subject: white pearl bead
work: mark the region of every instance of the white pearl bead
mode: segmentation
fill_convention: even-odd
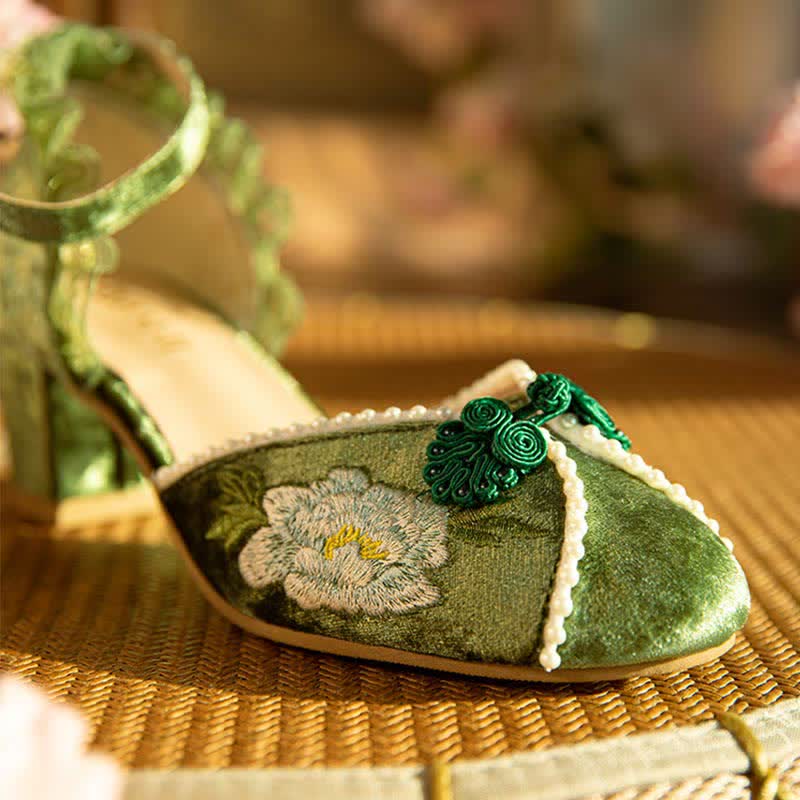
[[[557,668],[560,664],[561,660],[556,651],[555,648],[544,648],[539,656],[540,663],[547,672],[549,672]]]
[[[563,591],[561,587],[552,595],[550,605],[551,612],[558,614],[563,617],[569,616],[573,610],[573,605],[571,595],[567,592]]]
[[[580,560],[585,554],[585,547],[581,541],[572,541],[567,543],[565,550],[568,557],[574,558]]]
[[[704,508],[703,504],[699,501],[695,500],[691,500],[689,504],[689,508],[692,513],[696,516],[700,516],[704,515]]]
[[[592,424],[585,426],[583,433],[584,437],[590,441],[600,441],[605,440],[597,426]]]
[[[560,579],[561,577],[570,588],[577,584],[579,580],[579,574],[577,565],[570,563],[563,565],[563,570],[559,567]]]
[[[628,465],[631,470],[637,473],[643,473],[647,468],[647,464],[641,456],[636,454],[628,456]]]
[[[563,443],[559,441],[551,440],[549,447],[552,453],[554,461],[558,464],[566,455],[566,449]]]
[[[586,511],[585,506],[573,506],[567,505],[567,518],[565,522],[565,533],[574,537],[580,537],[584,536],[587,530],[587,522],[585,517]]]
[[[719,534],[720,532],[720,526],[718,521],[714,519],[709,519],[707,525],[714,533]]]
[[[574,478],[577,473],[577,467],[575,462],[571,459],[565,461],[562,465],[560,465],[559,471],[563,479],[567,479]]]
[[[586,499],[582,491],[568,491],[565,493],[566,497],[565,503],[567,510],[577,514],[584,514],[588,508]]]
[[[583,497],[585,488],[584,482],[579,476],[576,469],[574,474],[567,477],[563,478],[563,486],[564,494],[568,496],[579,497]]]
[[[566,429],[573,428],[578,422],[577,416],[571,413],[566,413],[559,418],[561,426]]]
[[[545,640],[551,643],[563,644],[566,640],[566,634],[560,621],[556,620],[549,620],[546,624],[543,631]]]
[[[384,415],[388,417],[393,418],[399,417],[401,413],[401,409],[397,407],[390,407],[385,410]]]
[[[722,541],[725,546],[726,546],[728,550],[732,552],[734,548],[733,542],[728,538],[726,537],[722,537]]]

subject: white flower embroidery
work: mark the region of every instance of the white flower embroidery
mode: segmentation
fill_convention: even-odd
[[[446,543],[447,510],[427,497],[398,490],[379,483],[370,483],[366,474],[358,469],[336,468],[324,479],[305,486],[281,486],[267,490],[263,503],[270,524],[256,532],[239,554],[239,567],[244,580],[254,589],[281,582],[287,595],[305,609],[327,608],[350,614],[361,613],[372,616],[401,613],[435,604],[439,599],[439,589],[426,578],[423,569],[442,566],[448,558]]]

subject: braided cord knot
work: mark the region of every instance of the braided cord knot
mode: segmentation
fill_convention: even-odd
[[[631,441],[615,426],[612,418],[601,404],[568,378],[554,373],[543,373],[526,388],[528,403],[513,411],[506,402],[494,397],[482,397],[471,400],[463,407],[459,419],[444,423],[437,428],[436,439],[427,446],[427,463],[423,470],[423,476],[436,502],[475,507],[499,501],[503,492],[516,486],[522,478],[537,469],[547,457],[547,438],[542,428],[546,422],[564,413],[573,413],[584,424],[595,424],[606,438],[618,440],[628,450]]]
[[[793,795],[780,784],[780,774],[777,768],[769,766],[763,746],[750,727],[740,715],[730,712],[723,712],[718,715],[719,724],[731,734],[750,762],[748,774],[753,800],[794,800]]]
[[[429,444],[426,452],[428,459],[422,474],[436,502],[475,507],[497,502],[505,491],[517,485],[521,479],[538,468],[547,457],[547,437],[542,429],[545,423],[561,414],[572,413],[585,425],[594,424],[606,438],[618,440],[626,450],[630,447],[630,439],[615,426],[614,421],[602,405],[579,386],[563,376],[546,371],[526,388],[528,403],[513,411],[506,402],[495,397],[479,397],[469,401],[461,411],[460,419],[443,423],[436,430],[436,438]]]

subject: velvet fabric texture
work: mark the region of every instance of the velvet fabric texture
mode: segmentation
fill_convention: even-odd
[[[367,615],[323,607],[305,608],[289,596],[280,581],[254,589],[242,577],[237,557],[256,532],[270,525],[261,503],[267,490],[276,486],[303,487],[326,478],[333,469],[347,468],[362,471],[370,482],[428,499],[428,489],[422,478],[426,446],[435,435],[434,423],[404,423],[363,432],[349,431],[293,442],[275,443],[221,458],[189,473],[164,491],[161,497],[196,562],[223,596],[239,609],[272,624],[347,640],[464,660],[536,665],[546,610],[563,537],[564,499],[561,482],[549,460],[496,504],[475,509],[446,508],[446,560],[421,571],[438,592],[436,602],[413,610]],[[579,566],[580,581],[573,591],[574,611],[567,621],[567,639],[560,649],[563,668],[583,668],[638,663],[676,657],[724,643],[745,621],[750,603],[741,568],[715,533],[659,492],[623,472],[567,446],[587,489],[589,531],[584,540],[586,553]],[[368,532],[379,541],[380,530]]]

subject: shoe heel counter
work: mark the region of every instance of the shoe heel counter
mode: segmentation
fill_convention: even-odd
[[[138,472],[112,432],[98,415],[68,393],[64,384],[68,371],[63,352],[76,353],[84,349],[83,364],[89,363],[88,346],[78,345],[85,322],[83,310],[90,290],[91,276],[71,273],[62,264],[57,249],[0,232],[0,401],[14,484],[26,494],[49,500],[120,489],[139,482]],[[30,156],[23,153],[12,164],[4,165],[1,190],[19,196],[37,197],[38,169]],[[68,348],[58,346],[69,340]]]
[[[0,400],[14,483],[27,494],[51,500],[116,490],[137,484],[140,478],[131,458],[99,415],[72,395],[66,388],[66,370],[56,343],[60,338],[51,318],[53,283],[44,247],[0,234]],[[68,328],[79,328],[82,321],[73,303],[65,299],[71,311],[61,313],[71,318]]]

